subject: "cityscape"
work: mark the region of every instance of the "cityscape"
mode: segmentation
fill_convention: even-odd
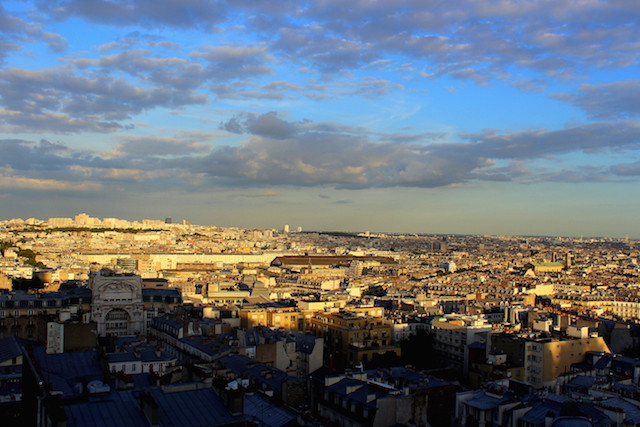
[[[67,218],[0,220],[0,407],[4,425],[80,426],[85,425],[363,426],[546,425],[573,417],[595,426],[634,425],[640,422],[640,308],[639,241],[634,239],[507,236],[391,234],[371,232],[305,231],[302,226],[283,225],[280,229],[250,229],[196,225],[187,220],[97,218],[84,213]]]
[[[631,427],[640,423],[640,0],[1,0],[0,5],[0,427]]]

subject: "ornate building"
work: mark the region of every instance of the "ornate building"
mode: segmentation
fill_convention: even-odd
[[[99,336],[113,335],[119,336],[142,333],[146,333],[146,322],[142,292],[142,280],[140,276],[132,274],[118,274],[110,270],[103,270],[93,273],[89,280],[88,286],[92,292],[91,319],[96,322]]]

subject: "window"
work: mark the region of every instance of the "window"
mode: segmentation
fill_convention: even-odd
[[[127,335],[129,332],[129,323],[130,317],[128,313],[124,310],[120,309],[114,309],[109,312],[106,317],[106,332],[109,334],[118,336],[123,335]]]

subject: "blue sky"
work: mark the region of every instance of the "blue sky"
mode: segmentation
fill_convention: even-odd
[[[81,211],[100,217],[191,219],[195,223],[225,226],[262,227],[301,226],[306,229],[361,230],[400,232],[551,235],[639,237],[640,116],[640,3],[634,0],[582,1],[542,0],[377,1],[143,0],[34,0],[0,3],[0,214],[3,218],[71,216]]]

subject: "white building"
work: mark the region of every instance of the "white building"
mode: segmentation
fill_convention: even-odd
[[[107,355],[109,370],[111,373],[120,372],[127,374],[154,373],[162,375],[171,367],[176,365],[178,359],[168,353],[145,346],[140,346],[141,348],[133,348],[128,351],[111,353]]]
[[[434,346],[443,360],[462,372],[465,376],[468,372],[469,358],[469,354],[468,345],[478,342],[486,342],[487,333],[492,330],[491,325],[484,318],[480,318],[476,316],[464,316],[451,314],[441,318],[434,319],[431,324],[431,332],[434,338]]]

